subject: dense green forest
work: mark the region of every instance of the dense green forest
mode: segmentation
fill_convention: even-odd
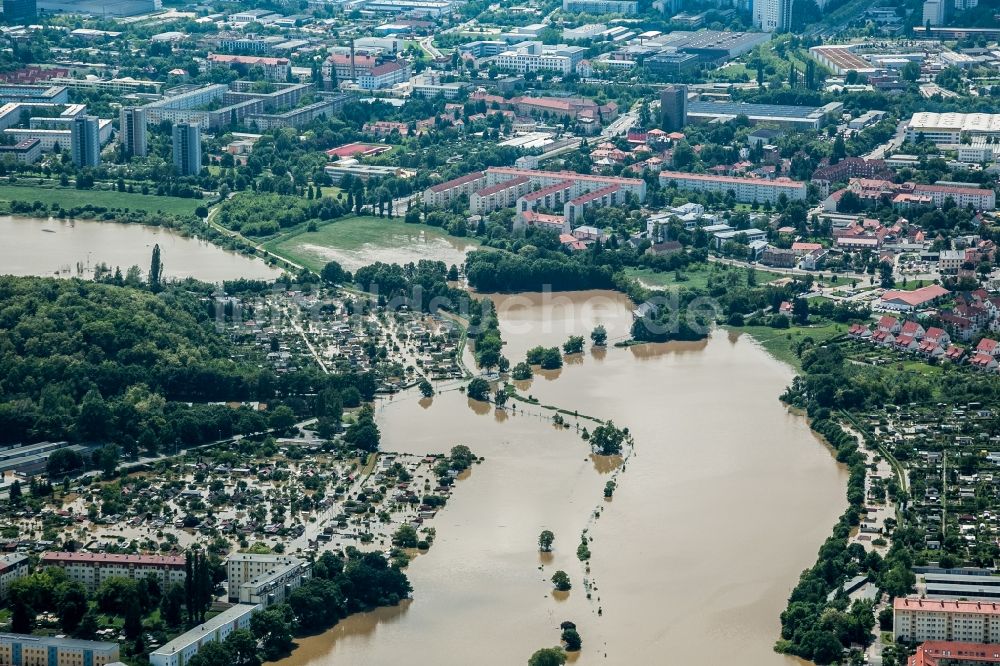
[[[156,292],[139,288],[83,281],[0,276],[0,444],[53,440],[119,443],[127,454],[220,439],[236,433],[260,432],[270,424],[259,412],[204,404],[209,402],[254,400],[272,403],[278,393],[297,416],[313,416],[315,393],[353,386],[368,400],[376,386],[371,376],[325,376],[312,367],[280,377],[252,363],[232,360],[234,348],[212,327],[207,299],[211,286],[185,282]]]

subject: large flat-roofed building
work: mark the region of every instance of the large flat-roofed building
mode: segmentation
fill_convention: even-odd
[[[40,566],[57,566],[63,568],[69,579],[82,583],[92,595],[107,578],[119,576],[135,580],[153,576],[160,582],[161,589],[165,590],[174,583],[183,583],[185,579],[185,560],[182,556],[160,555],[143,555],[73,552],[46,552],[41,555]]]
[[[117,643],[82,640],[68,638],[48,637],[20,634],[5,633],[0,635],[0,664],[7,666],[103,666],[119,660],[119,647]]]
[[[913,115],[906,126],[906,136],[909,141],[916,141],[921,137],[927,141],[937,144],[955,145],[960,144],[963,134],[973,137],[1000,137],[1000,114],[978,113],[944,113],[918,112]]]
[[[40,15],[50,15],[62,13],[80,15],[87,14],[107,18],[122,16],[132,16],[152,12],[162,9],[162,0],[36,0]]]
[[[851,71],[868,74],[879,70],[868,61],[855,54],[854,50],[859,45],[822,45],[809,48],[810,54],[817,62],[831,70],[834,74],[843,75]]]
[[[281,113],[273,114],[254,114],[249,117],[249,124],[256,126],[258,130],[267,130],[275,128],[288,127],[300,128],[321,117],[330,117],[342,110],[350,96],[345,94],[339,94],[326,99]]]
[[[695,32],[677,31],[653,38],[650,43],[674,49],[678,52],[696,55],[702,63],[719,63],[743,55],[757,46],[768,42],[771,38],[771,34],[766,32],[748,32],[705,30],[700,30]]]
[[[309,577],[311,567],[307,561],[287,555],[271,554],[234,553],[227,559],[228,592],[230,601],[238,601],[244,604],[259,604],[263,607],[284,602],[288,595]]]
[[[896,642],[953,641],[980,643],[1000,643],[1000,605],[990,602],[947,600],[934,600],[909,597],[897,597],[893,604],[893,633]]]
[[[638,14],[638,2],[635,0],[563,0],[562,10],[568,12],[593,14],[595,15],[618,14],[630,16]]]
[[[27,138],[19,141],[13,145],[0,145],[0,160],[8,158],[20,163],[27,164],[33,164],[40,159],[42,152],[41,141],[36,138]]]
[[[235,123],[246,123],[251,116],[294,106],[313,87],[307,84],[277,84],[271,92],[256,92],[252,81],[234,81],[229,86],[222,84],[192,87],[184,87],[172,94],[168,90],[168,96],[141,107],[145,111],[148,123],[157,124],[163,122],[196,124],[203,129],[215,129]]]
[[[12,582],[28,574],[28,559],[27,555],[20,553],[10,553],[8,554],[0,555],[0,600],[6,599],[8,590]]]
[[[88,450],[83,446],[66,442],[40,442],[36,444],[27,444],[23,446],[11,446],[0,450],[0,472],[19,472],[23,474],[36,474],[44,470],[52,452],[61,449],[71,449],[79,453]],[[69,148],[69,144],[64,142],[63,147]]]
[[[751,123],[766,123],[796,129],[818,129],[826,125],[830,117],[840,113],[844,105],[839,102],[833,102],[821,107],[743,103],[737,102],[691,101],[688,105],[688,121],[723,122],[742,116],[747,117]]]
[[[448,13],[452,8],[452,3],[447,1],[423,0],[366,0],[363,9],[371,12],[406,13],[412,16],[424,16],[433,17]]]
[[[780,178],[772,180],[759,178],[747,178],[669,171],[660,171],[659,181],[662,186],[668,186],[673,182],[681,189],[703,192],[716,192],[724,195],[730,191],[734,193],[736,201],[742,203],[776,203],[783,193],[789,200],[805,200],[807,196],[807,187],[805,183]]]
[[[65,86],[0,84],[0,104],[15,102],[59,104],[67,104],[69,100],[68,90]]]
[[[209,643],[222,641],[236,630],[249,628],[252,615],[261,609],[260,605],[238,604],[213,617],[200,625],[181,635],[155,650],[149,656],[150,666],[185,666],[192,657],[198,653],[201,648]]]
[[[929,572],[917,576],[923,579],[926,597],[930,599],[953,599],[958,598],[974,601],[1000,601],[1000,576],[937,572]],[[942,252],[939,261],[939,266],[944,273],[947,269],[942,265],[945,260],[945,252],[956,256],[955,271],[964,261],[964,252],[947,250]]]

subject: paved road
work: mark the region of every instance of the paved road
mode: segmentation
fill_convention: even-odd
[[[638,119],[638,114],[637,110],[631,110],[618,118],[602,130],[601,136],[606,138],[626,134],[631,127],[634,126]]]
[[[897,150],[902,144],[905,138],[906,125],[906,121],[900,121],[897,127],[896,134],[888,142],[884,143],[863,157],[866,159],[884,159],[887,153]]]
[[[419,44],[424,51],[433,58],[439,58],[443,56],[442,52],[433,45],[433,36],[429,36],[420,40]]]

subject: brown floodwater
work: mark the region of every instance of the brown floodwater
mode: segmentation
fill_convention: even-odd
[[[431,550],[411,563],[408,573],[414,588],[413,600],[401,607],[355,616],[325,634],[304,639],[282,666],[425,664],[523,665],[535,649],[558,644],[560,621],[575,621],[584,642],[575,664],[740,664],[744,666],[788,666],[796,661],[771,651],[779,630],[778,617],[801,570],[809,566],[844,506],[846,475],[800,417],[790,414],[777,399],[793,373],[749,339],[717,331],[708,341],[592,350],[590,344],[578,363],[567,364],[555,378],[536,377],[518,390],[548,404],[615,421],[635,435],[635,450],[626,460],[593,456],[577,429],[595,424],[567,417],[572,427],[556,428],[541,407],[511,402],[505,417],[453,390],[440,392],[429,403],[408,392],[382,403],[378,414],[385,449],[415,453],[440,452],[462,442],[486,459],[456,486],[451,502],[432,521],[438,535]],[[631,306],[623,296],[608,292],[584,293],[496,297],[507,357],[517,363],[531,346],[560,344],[570,333],[587,336],[598,321],[607,327],[611,341],[627,336]],[[567,596],[554,597],[549,580],[556,569],[566,570],[574,586]],[[537,552],[536,537],[545,528],[556,533],[554,552],[543,557]],[[584,528],[592,538],[590,571],[575,555]],[[612,500],[605,500],[602,489],[610,477],[618,482]]]
[[[275,279],[282,272],[260,260],[225,250],[206,241],[182,236],[168,229],[144,225],[85,220],[66,220],[0,216],[0,275],[78,277],[91,278],[93,267],[103,262],[113,270],[117,266],[125,273],[131,265],[138,265],[145,275],[149,269],[153,245],[160,245],[165,278],[193,277],[211,283],[243,277],[250,279]],[[84,272],[77,272],[78,263]]]

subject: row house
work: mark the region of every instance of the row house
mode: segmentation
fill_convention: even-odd
[[[916,351],[919,346],[920,341],[924,336],[925,330],[921,325],[914,321],[907,321],[901,326],[899,334],[895,338],[893,343],[895,348],[901,351]]]
[[[917,350],[920,354],[928,358],[939,358],[944,356],[950,344],[950,337],[947,332],[940,328],[936,327],[931,327],[926,330]]]

